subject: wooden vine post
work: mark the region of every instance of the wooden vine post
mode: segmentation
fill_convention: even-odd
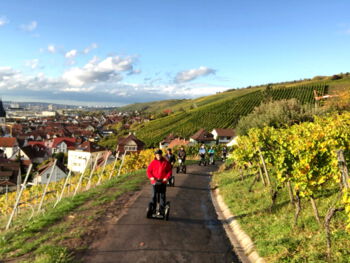
[[[119,157],[119,150],[116,155],[115,160],[111,169],[109,176],[109,180],[110,180],[112,176],[117,162]]]
[[[17,208],[19,204],[20,200],[24,190],[26,187],[29,176],[33,166],[34,165],[30,164],[29,168],[28,168],[26,176],[24,180],[18,193],[14,207],[7,224],[6,226],[6,230],[8,230],[10,227],[14,216],[17,210]]]
[[[267,181],[268,186],[272,187],[271,186],[271,182],[269,174],[267,170],[266,164],[261,151],[259,147],[259,154],[264,170]]]
[[[127,150],[125,150],[125,151],[122,158],[121,165],[119,167],[117,176],[118,178],[121,172],[122,167],[124,163],[126,154],[127,152]]]
[[[72,171],[70,169],[69,172],[66,178],[60,194],[57,199],[56,202],[53,207],[55,208],[57,205],[61,200],[64,194],[65,189],[71,176]]]
[[[98,153],[93,166],[92,170],[90,171],[90,175],[88,180],[88,184],[87,185],[86,190],[90,189],[91,185],[91,183],[92,177],[97,165],[99,157],[100,157],[100,153]]]
[[[342,175],[341,180],[343,187],[346,187],[344,188],[349,189],[349,175],[347,166],[344,155],[342,150],[338,150],[340,151],[337,151],[338,161],[340,170]]]
[[[260,164],[259,165],[258,169],[259,167],[259,174],[263,183],[263,184],[266,188],[266,181],[263,175],[263,174]]]
[[[57,159],[56,158],[51,169],[49,177],[45,187],[44,191],[42,195],[41,200],[38,207],[37,212],[40,212],[47,192],[49,184],[50,184],[52,177],[53,174],[56,168]]]
[[[290,181],[288,179],[287,184],[288,192],[290,200],[290,203],[294,203],[294,196],[292,186]]]
[[[337,198],[327,212],[327,213],[324,220],[324,224],[326,236],[327,246],[327,255],[330,260],[331,258],[331,235],[330,224],[331,220],[336,213],[340,212],[345,210],[345,207],[342,207],[336,208],[336,205],[341,198],[341,197],[345,188],[346,191],[350,190],[349,189],[349,177],[348,170],[345,158],[342,150],[338,150],[337,153],[338,161],[338,165],[340,169],[341,175],[341,177],[342,191],[339,193]]]
[[[97,185],[99,185],[101,183],[102,177],[104,173],[107,163],[108,159],[110,155],[109,156],[109,151],[106,155],[104,163],[103,168],[99,174],[98,177]]]

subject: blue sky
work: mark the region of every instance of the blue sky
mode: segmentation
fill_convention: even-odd
[[[238,1],[234,0],[200,1],[171,0],[105,1],[52,1],[18,0],[0,2],[0,94],[4,100],[57,102],[70,104],[111,105],[121,105],[130,103],[175,98],[191,98],[210,94],[228,89],[273,82],[299,79],[350,71],[350,17],[348,13],[350,2],[346,0],[324,1],[276,1]]]

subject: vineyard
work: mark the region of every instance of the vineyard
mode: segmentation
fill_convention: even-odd
[[[11,192],[0,196],[0,221],[1,225],[0,228],[11,227],[11,220],[9,221],[10,216],[15,216],[14,220],[22,214],[30,220],[36,215],[44,212],[46,206],[56,206],[60,202],[63,197],[74,196],[78,193],[89,189],[119,175],[136,171],[145,168],[154,157],[153,150],[144,150],[137,154],[124,154],[121,158],[117,158],[112,163],[107,164],[108,155],[99,168],[96,164],[97,161],[90,163],[84,173],[74,175],[70,173],[67,178],[57,182],[53,182],[46,185],[35,185],[31,186],[25,181],[22,186],[22,192],[20,198],[18,198],[19,193],[15,192]]]
[[[216,128],[234,128],[237,124],[240,118],[252,112],[254,108],[258,106],[265,100],[278,100],[295,98],[304,104],[311,103],[315,103],[314,96],[314,89],[320,96],[326,93],[329,86],[321,84],[316,85],[308,85],[289,88],[272,88],[268,90],[259,90],[251,92],[235,98],[211,103],[185,112],[178,112],[170,116],[158,119],[138,128],[137,132],[137,136],[149,146],[154,146],[166,136],[170,133],[174,133],[180,136],[188,138],[201,128],[209,130]]]
[[[251,129],[247,136],[239,137],[237,146],[231,157],[234,164],[234,168],[242,182],[251,177],[243,174],[244,170],[256,177],[249,188],[250,193],[256,183],[260,182],[266,189],[266,193],[270,199],[270,215],[272,218],[278,197],[283,193],[287,193],[291,205],[295,207],[294,219],[290,217],[290,224],[295,227],[299,225],[305,225],[305,222],[299,222],[300,216],[304,209],[308,209],[312,212],[321,232],[325,232],[325,241],[324,245],[328,258],[332,258],[332,231],[345,230],[350,231],[350,199],[349,178],[346,163],[350,163],[350,113],[343,113],[316,119],[313,123],[307,122],[295,125],[285,129],[276,129],[268,126],[262,129]],[[340,222],[332,226],[332,221],[338,214],[344,214],[344,224],[348,226],[343,228]],[[331,193],[331,198],[324,201],[324,196]],[[326,207],[321,215],[319,206]],[[335,229],[336,225],[341,229]]]

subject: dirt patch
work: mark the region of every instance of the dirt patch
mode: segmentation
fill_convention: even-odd
[[[122,194],[117,200],[102,205],[97,208],[96,207],[92,210],[89,209],[92,204],[87,204],[67,217],[71,220],[70,226],[67,230],[71,237],[61,241],[58,244],[68,248],[72,251],[76,258],[80,258],[94,241],[99,239],[107,233],[107,226],[115,223],[127,212],[127,208],[136,200],[140,193],[140,191],[133,191]]]

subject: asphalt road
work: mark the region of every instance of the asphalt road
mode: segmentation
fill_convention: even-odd
[[[145,186],[139,196],[118,221],[107,226],[107,234],[94,242],[82,260],[84,262],[141,262],[201,262],[239,262],[226,235],[222,225],[218,219],[211,200],[209,187],[210,177],[210,172],[216,170],[216,166],[206,167],[192,165],[188,167],[188,174],[182,174],[176,175],[175,187],[167,187],[167,200],[171,202],[171,208],[169,221],[146,218],[146,209],[150,200],[151,192],[150,185]]]

